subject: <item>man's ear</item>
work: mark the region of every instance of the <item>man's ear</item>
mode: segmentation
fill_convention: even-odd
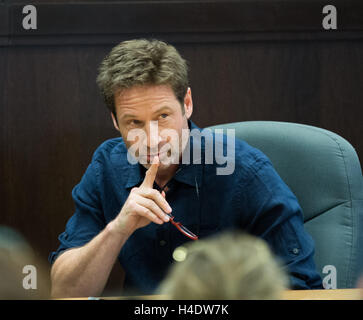
[[[192,98],[191,89],[192,88],[188,87],[186,94],[184,98],[184,109],[185,115],[187,118],[188,120],[191,116],[193,111],[193,103]]]
[[[111,115],[113,123],[114,126],[117,131],[120,131],[116,118],[113,113],[112,111],[111,114]]]

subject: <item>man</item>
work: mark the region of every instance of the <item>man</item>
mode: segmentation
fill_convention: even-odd
[[[216,146],[229,147],[225,137],[217,143],[214,135],[196,142],[185,134],[199,129],[190,119],[193,109],[192,95],[188,83],[186,63],[173,47],[157,40],[134,40],[123,42],[114,48],[101,64],[97,81],[111,114],[114,125],[122,137],[106,141],[96,151],[81,181],[71,192],[77,209],[66,225],[66,230],[59,237],[60,247],[48,257],[52,265],[51,275],[53,296],[99,296],[102,292],[114,263],[118,259],[126,274],[125,286],[144,294],[153,292],[165,275],[171,262],[174,249],[189,240],[191,233],[202,238],[228,228],[238,227],[254,235],[264,238],[289,269],[292,288],[321,288],[321,281],[313,262],[314,245],[310,236],[304,231],[302,213],[296,198],[276,173],[267,157],[241,140],[236,140],[233,146],[233,172],[229,174],[217,174],[218,159],[209,160],[210,139]],[[193,149],[193,161],[187,162],[190,149]]]

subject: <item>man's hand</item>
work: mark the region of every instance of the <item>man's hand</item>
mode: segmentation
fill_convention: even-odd
[[[130,194],[121,210],[121,211],[114,221],[115,223],[115,229],[122,233],[131,234],[136,230],[147,225],[151,222],[159,224],[169,221],[169,217],[163,212],[170,213],[172,210],[167,202],[162,194],[153,188],[154,181],[156,176],[159,165],[159,161],[158,157],[154,157],[151,167],[147,171],[143,182],[140,187],[136,187],[131,190]]]

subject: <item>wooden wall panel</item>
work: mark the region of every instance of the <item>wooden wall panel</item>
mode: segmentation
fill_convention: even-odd
[[[6,75],[7,57],[8,48],[4,47],[0,47],[0,178],[1,176],[0,189],[1,201],[6,205],[5,195],[6,193],[6,183],[3,181],[7,181],[6,174],[6,169],[5,167],[8,162],[7,155],[5,149],[8,142],[9,144],[8,138],[6,134],[6,127],[4,121],[4,115],[7,104],[5,92]],[[6,223],[5,218],[6,220],[8,216],[6,208],[3,207],[1,210],[0,217],[1,217],[0,224]]]
[[[91,69],[87,61],[89,55],[85,51],[81,56],[78,48],[11,48],[7,65],[8,75],[5,90],[7,98],[7,107],[4,111],[1,121],[6,129],[7,143],[1,146],[6,150],[6,167],[5,194],[6,212],[16,212],[16,215],[8,215],[11,220],[15,218],[30,238],[33,234],[33,230],[43,226],[57,225],[56,234],[64,225],[64,217],[69,216],[72,205],[70,194],[72,186],[78,182],[90,159],[91,153],[105,138],[111,136],[111,126],[107,127],[108,115],[97,92],[94,80],[96,66],[93,62]],[[48,228],[41,228],[37,234],[39,238],[55,244],[54,234],[50,237]]]

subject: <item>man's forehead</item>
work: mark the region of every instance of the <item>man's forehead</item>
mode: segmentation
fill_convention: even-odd
[[[172,90],[165,86],[156,86],[152,87],[148,86],[149,87],[133,87],[129,89],[125,89],[115,94],[115,105],[117,109],[121,112],[142,110],[146,107],[152,110],[164,108],[168,107],[171,108],[174,104],[178,102]]]
[[[152,97],[176,97],[172,89],[169,85],[136,85],[129,88],[124,88],[116,90],[114,96],[116,100],[126,100],[134,98],[141,98],[145,96]]]
[[[132,118],[138,115],[141,110],[137,109],[129,108],[123,108],[120,115],[123,119]],[[162,106],[153,108],[150,110],[152,114],[154,114],[164,112],[171,112],[174,110],[168,106],[164,105],[166,106]],[[145,113],[143,112],[142,112],[143,114]]]

